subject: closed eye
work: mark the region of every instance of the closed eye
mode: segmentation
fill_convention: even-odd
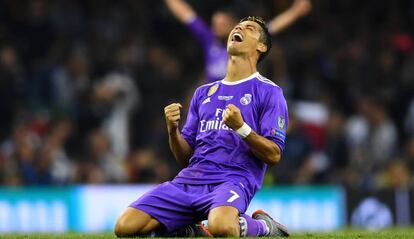
[[[255,29],[257,28],[253,25],[246,25],[246,29],[247,29],[251,31],[257,30]]]

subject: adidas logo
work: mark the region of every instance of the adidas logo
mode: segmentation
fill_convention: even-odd
[[[202,103],[202,105],[207,103],[211,102],[210,97],[206,98]]]

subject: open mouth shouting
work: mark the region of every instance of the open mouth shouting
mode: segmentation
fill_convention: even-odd
[[[231,38],[231,41],[237,42],[241,42],[245,39],[244,38],[241,32],[237,31],[235,32],[234,32]]]

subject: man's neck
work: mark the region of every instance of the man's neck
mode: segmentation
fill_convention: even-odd
[[[227,66],[227,72],[225,77],[225,81],[233,82],[236,81],[246,78],[251,75],[257,72],[256,64],[255,60],[254,60],[250,58],[246,58],[243,56],[229,56],[229,58]]]

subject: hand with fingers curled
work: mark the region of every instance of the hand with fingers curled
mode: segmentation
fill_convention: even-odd
[[[168,132],[171,133],[175,132],[179,125],[180,117],[180,111],[182,107],[183,106],[179,103],[172,103],[164,108],[164,112],[167,126]]]
[[[243,126],[244,122],[244,121],[239,108],[232,104],[228,104],[230,105],[227,105],[225,110],[223,114],[223,122],[230,128],[236,131],[237,130]]]

